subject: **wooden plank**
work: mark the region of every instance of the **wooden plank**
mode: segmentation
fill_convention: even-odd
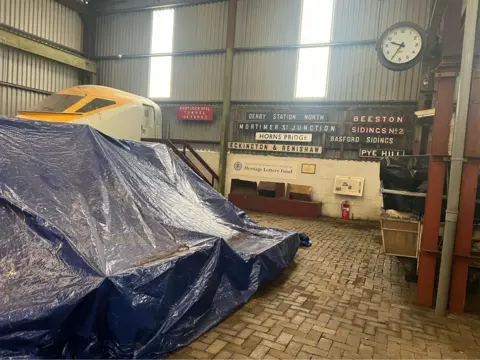
[[[70,53],[64,51],[50,46],[7,31],[3,29],[0,29],[0,44],[8,46],[34,54],[52,60],[77,68],[90,73],[96,73],[96,63],[80,56]]]

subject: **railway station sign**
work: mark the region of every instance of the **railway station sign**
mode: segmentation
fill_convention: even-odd
[[[359,135],[351,136],[340,136],[332,135],[328,136],[328,140],[332,143],[358,144],[386,145],[401,145],[403,141],[403,138],[395,137],[386,137],[364,136],[357,136]]]
[[[262,151],[263,152],[282,152],[286,153],[307,154],[319,155],[322,154],[322,147],[320,146],[299,145],[277,144],[253,143],[233,142],[229,142],[229,149],[234,150]]]
[[[368,115],[352,114],[351,118],[351,122],[360,124],[371,125],[377,124],[381,125],[386,124],[404,125],[408,122],[408,118],[405,116],[388,116],[369,114]]]
[[[325,121],[327,115],[323,113],[310,112],[306,113],[294,113],[272,112],[246,112],[246,120],[269,121]]]
[[[312,142],[312,134],[308,134],[286,133],[275,133],[257,132],[255,138],[256,140],[261,141],[269,141],[292,142]]]
[[[251,132],[262,131],[289,132],[296,133],[306,132],[313,133],[334,133],[337,129],[336,125],[321,124],[303,123],[279,123],[257,122],[238,122],[238,129],[244,131],[253,131]]]
[[[405,130],[404,128],[394,127],[387,127],[365,126],[357,126],[355,125],[351,127],[351,133],[354,135],[359,134],[366,135],[370,134],[377,135],[402,136],[406,135],[405,134]]]
[[[405,151],[403,150],[398,150],[376,149],[367,149],[361,148],[359,151],[359,156],[362,157],[375,158],[384,157],[401,156],[405,155]]]
[[[204,121],[213,121],[214,117],[214,106],[179,106],[176,111],[177,119],[178,120]]]

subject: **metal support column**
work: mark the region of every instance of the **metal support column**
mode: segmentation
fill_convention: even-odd
[[[229,0],[228,9],[227,31],[226,48],[226,56],[224,73],[223,92],[223,102],[221,123],[220,142],[220,153],[219,176],[219,191],[224,195],[225,189],[227,160],[228,152],[228,143],[230,135],[230,122],[231,101],[232,83],[233,71],[234,49],[237,8],[237,0]]]
[[[450,130],[450,124],[453,112],[453,103],[455,88],[455,81],[458,74],[458,65],[454,60],[460,53],[460,8],[458,2],[449,2],[448,8],[445,12],[443,29],[442,33],[444,39],[443,48],[443,60],[435,77],[437,82],[437,92],[435,102],[436,113],[433,124],[433,136],[430,154],[430,160],[425,208],[424,223],[419,257],[417,301],[422,306],[432,307],[434,296],[435,279],[437,263],[436,255],[438,247],[443,193],[446,169],[444,157],[448,156],[448,146]]]
[[[436,315],[440,316],[444,316],[447,310],[449,296],[453,257],[455,246],[455,239],[459,209],[460,194],[464,156],[468,114],[470,99],[475,43],[478,15],[478,4],[479,0],[467,0],[467,5],[465,25],[464,30],[461,69],[459,80],[459,91],[457,107],[457,112],[454,131],[453,140],[447,203],[440,269],[436,305]]]

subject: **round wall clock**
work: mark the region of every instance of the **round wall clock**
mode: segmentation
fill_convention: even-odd
[[[381,64],[387,68],[394,71],[403,71],[409,69],[415,65],[421,60],[426,48],[426,31],[416,24],[411,22],[399,22],[389,27],[380,37],[377,42],[376,47],[378,58]]]

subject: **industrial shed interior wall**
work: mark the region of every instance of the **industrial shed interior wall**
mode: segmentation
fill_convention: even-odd
[[[389,106],[392,111],[412,114],[420,91],[421,64],[406,72],[392,72],[382,67],[378,62],[374,44],[382,32],[397,21],[412,21],[427,29],[432,0],[335,0],[331,42],[337,46],[331,46],[326,98],[314,98],[315,104],[303,102],[295,97],[295,89],[299,51],[288,46],[300,44],[302,0],[238,0],[232,94],[232,121],[243,120],[245,111],[278,110],[287,112],[318,111],[328,103],[329,121],[341,124],[346,120],[345,110],[357,108],[357,103],[368,104],[373,114]],[[176,55],[172,57],[171,98],[161,99],[164,124],[165,137],[206,142],[205,147],[214,148],[209,142],[219,141],[225,53]],[[173,52],[225,49],[228,2],[215,3],[175,8]],[[148,54],[150,45],[152,10],[104,16],[99,19],[97,33],[100,39],[97,44],[97,56],[109,56],[123,54]],[[148,58],[99,61],[100,83],[116,87],[146,96],[148,92]],[[186,122],[176,120],[176,106],[186,103],[211,104],[216,106],[214,122]],[[356,159],[359,151],[343,149],[327,149],[323,155],[328,158]],[[237,141],[255,141],[248,135],[236,134],[233,128],[230,139]],[[101,46],[103,40],[116,46],[112,48]],[[258,51],[258,47],[284,47]],[[408,133],[406,144],[414,134]],[[122,33],[122,28],[129,31],[128,35]]]
[[[21,110],[25,110],[46,97],[48,93],[58,91],[66,87],[70,87],[80,83],[80,72],[66,65],[6,46],[0,45],[0,113],[11,116],[15,115]],[[83,42],[83,23],[79,14],[53,0],[0,0],[0,24],[5,25],[46,40],[53,42],[76,51],[81,51]]]

